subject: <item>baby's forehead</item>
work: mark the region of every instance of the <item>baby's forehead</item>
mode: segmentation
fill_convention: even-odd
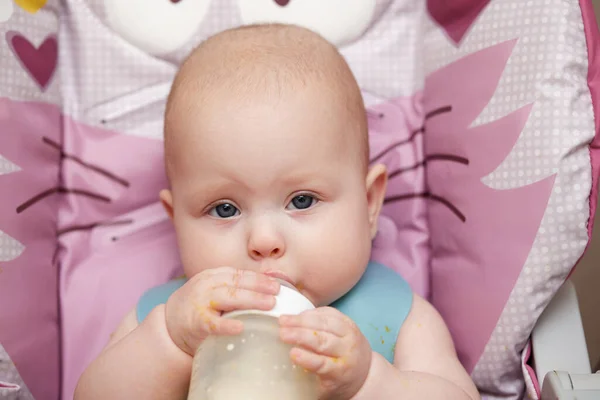
[[[270,164],[292,168],[312,163],[320,163],[324,168],[336,161],[353,164],[361,164],[364,151],[362,137],[356,126],[352,127],[351,119],[338,110],[343,107],[333,107],[321,97],[306,92],[306,96],[289,94],[271,101],[259,95],[249,102],[232,96],[220,95],[195,115],[194,120],[186,121],[185,132],[181,132],[173,146],[169,161],[177,163],[188,171],[197,171],[202,168],[211,168],[217,164],[224,163],[243,166],[251,170],[262,164]],[[282,167],[283,172],[288,170]]]
[[[265,135],[272,139],[272,144],[293,142],[297,139],[306,139],[316,144],[323,141],[335,139],[346,142],[356,140],[358,135],[350,135],[351,131],[356,130],[360,117],[360,110],[349,110],[342,97],[331,91],[322,91],[319,82],[305,84],[303,87],[290,87],[272,91],[264,90],[252,92],[243,89],[239,91],[223,90],[215,93],[207,100],[200,100],[201,96],[191,94],[187,115],[180,114],[182,125],[181,136],[188,138],[188,142],[214,143],[218,139],[250,142],[261,141]]]
[[[319,120],[321,126],[346,125],[347,135],[339,139],[346,143],[357,142],[368,157],[368,144],[366,140],[366,117],[360,90],[347,64],[336,48],[314,33],[301,28],[286,26],[260,26],[239,29],[224,33],[210,39],[193,52],[180,69],[169,97],[165,119],[165,144],[168,158],[173,159],[171,148],[186,151],[189,142],[198,142],[198,135],[207,140],[213,139],[219,129],[203,129],[209,119],[215,126],[226,125],[231,117],[246,108],[259,107],[262,102],[277,103],[278,112],[285,112],[286,107],[296,107],[292,111],[306,119],[314,118],[315,108],[329,111],[330,117]],[[294,100],[301,91],[308,97],[301,107]],[[336,135],[336,129],[319,129],[321,135]]]
[[[251,96],[240,96],[233,92],[224,92],[214,96],[203,107],[193,110],[180,121],[181,130],[172,140],[173,151],[167,157],[173,162],[190,158],[194,159],[201,157],[215,161],[224,160],[235,162],[238,157],[244,157],[247,150],[259,155],[263,163],[271,163],[283,153],[292,153],[308,149],[304,155],[306,163],[314,159],[329,160],[349,157],[350,162],[361,164],[366,167],[368,160],[368,139],[366,130],[362,128],[359,115],[351,115],[355,111],[348,108],[345,104],[319,92],[316,85],[312,90],[306,90],[303,96],[296,91],[282,92],[278,97],[262,94]]]

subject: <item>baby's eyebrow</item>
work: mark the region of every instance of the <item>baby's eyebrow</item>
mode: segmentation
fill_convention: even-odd
[[[309,168],[298,171],[291,172],[280,178],[279,182],[287,186],[295,186],[304,184],[309,183],[322,182],[326,181],[331,178],[327,172],[320,168]]]
[[[192,200],[193,203],[197,203],[209,201],[219,193],[224,190],[216,186],[205,186],[201,185],[203,186],[196,187],[188,192],[188,198]]]
[[[288,192],[305,191],[312,191],[321,196],[330,196],[339,191],[340,185],[340,181],[334,175],[328,176],[325,174],[321,173],[310,176],[308,175],[296,177],[291,177],[285,182],[284,186]]]
[[[292,187],[299,186],[312,182],[318,179],[315,175],[303,174],[301,175],[291,175],[281,178],[281,182],[284,186],[288,187]]]
[[[221,179],[211,181],[201,181],[197,183],[192,183],[193,187],[189,192],[189,196],[193,199],[199,201],[204,200],[209,197],[214,197],[215,195],[224,194],[233,190],[239,191],[240,190],[248,190],[247,186],[243,183],[237,180]]]

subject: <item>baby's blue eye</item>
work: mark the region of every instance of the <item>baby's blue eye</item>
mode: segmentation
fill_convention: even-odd
[[[309,208],[315,204],[316,204],[317,200],[313,196],[307,195],[299,195],[295,197],[294,197],[288,206],[288,208],[293,206],[293,208],[300,210],[308,209]]]
[[[239,210],[236,207],[229,203],[224,203],[216,206],[210,210],[209,215],[219,218],[230,218],[235,216],[239,214]]]

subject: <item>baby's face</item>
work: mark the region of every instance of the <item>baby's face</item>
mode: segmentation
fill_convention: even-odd
[[[225,94],[210,99],[209,104],[193,111],[176,125],[181,132],[174,147],[171,174],[172,202],[168,193],[161,193],[169,210],[171,202],[184,270],[188,277],[208,268],[226,266],[257,271],[284,278],[296,286],[317,306],[329,304],[347,292],[360,278],[369,260],[372,236],[385,186],[385,173],[383,169],[367,174],[360,159],[360,135],[350,131],[348,119],[332,106],[324,103],[316,87],[307,89],[273,100],[267,98],[235,101]],[[368,179],[376,182],[369,186]]]

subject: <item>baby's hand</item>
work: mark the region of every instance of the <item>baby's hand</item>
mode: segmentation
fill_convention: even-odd
[[[248,309],[271,310],[275,304],[275,296],[279,290],[279,283],[275,280],[256,272],[225,267],[205,270],[194,276],[180,288],[171,295],[166,305],[166,326],[172,340],[183,351],[193,356],[204,339],[211,334],[224,335],[232,335],[241,334],[244,324],[240,321],[221,317],[223,312]]]
[[[293,362],[309,371],[316,373],[320,383],[320,394],[319,399],[351,399],[362,387],[367,377],[371,362],[371,348],[367,340],[352,320],[334,308],[322,307],[294,316],[280,316],[280,334],[282,341],[295,346],[290,353]]]

